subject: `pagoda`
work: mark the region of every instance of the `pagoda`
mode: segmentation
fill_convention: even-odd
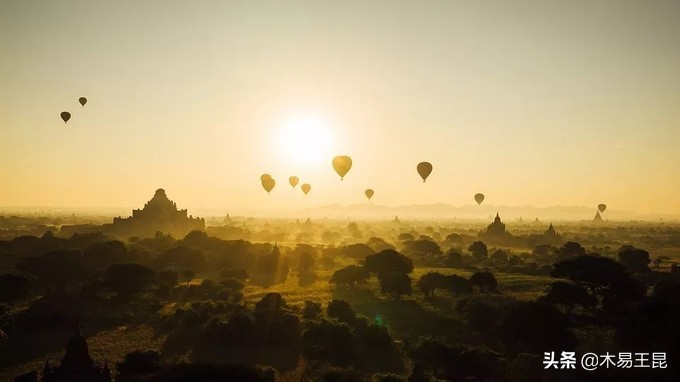
[[[136,209],[132,211],[132,216],[126,218],[118,217],[113,219],[113,224],[106,226],[108,233],[118,236],[129,237],[129,236],[148,237],[153,237],[157,232],[161,232],[171,234],[176,237],[182,237],[194,230],[205,230],[205,219],[195,217],[187,214],[187,209],[178,210],[175,202],[169,199],[166,194],[164,189],[157,189],[152,199],[147,202],[142,209]]]
[[[88,345],[79,327],[78,327],[73,335],[68,342],[64,356],[59,366],[51,366],[48,359],[43,369],[41,382],[112,382],[111,372],[106,363],[102,366],[96,365],[94,360],[90,357]]]

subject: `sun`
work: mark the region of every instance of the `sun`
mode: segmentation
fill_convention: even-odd
[[[317,114],[308,113],[292,115],[283,120],[281,124],[277,145],[284,155],[286,160],[298,166],[309,167],[315,167],[331,154],[331,147],[333,139],[332,134],[332,130],[328,121]]]

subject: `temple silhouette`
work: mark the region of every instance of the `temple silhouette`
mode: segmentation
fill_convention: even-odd
[[[495,244],[506,244],[513,239],[513,236],[507,231],[505,223],[503,223],[498,213],[497,213],[494,220],[491,224],[487,226],[486,230],[480,233],[479,236],[484,242]]]
[[[550,223],[549,227],[543,234],[535,235],[530,235],[529,238],[534,245],[547,245],[558,246],[563,244],[563,239],[561,234],[556,231],[552,223]]]
[[[603,220],[599,211],[597,211],[596,214],[593,219],[594,222],[602,222]]]
[[[169,199],[166,194],[164,189],[157,189],[152,199],[147,202],[142,209],[136,209],[132,211],[132,216],[126,218],[118,217],[114,218],[113,223],[104,225],[104,230],[112,235],[126,238],[131,236],[146,237],[152,237],[158,232],[170,234],[176,237],[182,237],[194,230],[205,231],[205,219],[187,215],[187,209],[178,210],[175,202]]]
[[[97,366],[89,353],[89,347],[79,327],[78,327],[73,335],[68,342],[64,356],[59,366],[51,366],[48,359],[46,362],[42,372],[42,377],[40,381],[45,382],[112,382],[111,373],[107,363],[102,366]]]

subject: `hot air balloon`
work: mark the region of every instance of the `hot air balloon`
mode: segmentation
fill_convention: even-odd
[[[374,190],[370,189],[366,189],[365,192],[366,197],[370,200],[374,194]]]
[[[606,204],[600,204],[598,205],[598,209],[602,214],[606,209],[607,208]]]
[[[264,181],[266,179],[270,179],[272,178],[270,174],[264,173],[266,174],[262,174],[260,179],[262,180],[260,181]]]
[[[337,156],[333,158],[332,163],[334,169],[338,174],[341,178],[342,181],[352,166],[352,159],[348,156]]]
[[[87,102],[87,99],[84,97],[80,97],[79,99],[79,103],[84,107]]]
[[[306,195],[310,192],[311,188],[311,185],[306,183],[304,184],[302,184],[301,188],[305,195]]]
[[[289,182],[294,189],[299,182],[299,178],[296,176],[292,176],[290,177],[289,178]]]
[[[275,185],[275,181],[273,178],[270,177],[262,179],[262,184],[263,188],[267,191],[268,195],[274,187]]]
[[[483,194],[480,193],[476,193],[474,197],[475,201],[479,204],[478,205],[482,203],[485,197]]]
[[[422,162],[417,165],[417,170],[419,174],[423,180],[423,182],[425,182],[428,176],[431,174],[433,167],[429,162]]]
[[[60,114],[60,115],[62,119],[66,124],[71,117],[71,114],[68,112],[65,111]]]

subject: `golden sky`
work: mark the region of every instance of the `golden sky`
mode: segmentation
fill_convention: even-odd
[[[484,203],[503,205],[595,205],[604,201],[610,208],[642,212],[680,212],[680,149],[680,2],[674,1],[174,1],[51,1],[3,0],[0,11],[0,206],[106,207],[142,205],[161,186],[183,208],[277,208],[365,202],[364,188],[376,190],[371,203],[390,205],[437,203],[470,204],[478,191],[488,196]],[[334,155],[351,155],[355,165],[342,183],[330,166]],[[313,185],[308,197],[286,184],[292,174]],[[425,184],[414,170],[419,161],[432,161],[435,170]],[[260,174],[271,173],[278,183],[269,197],[261,188]],[[73,117],[65,126],[58,114],[67,109]],[[90,100],[83,109],[76,101],[81,95]]]

